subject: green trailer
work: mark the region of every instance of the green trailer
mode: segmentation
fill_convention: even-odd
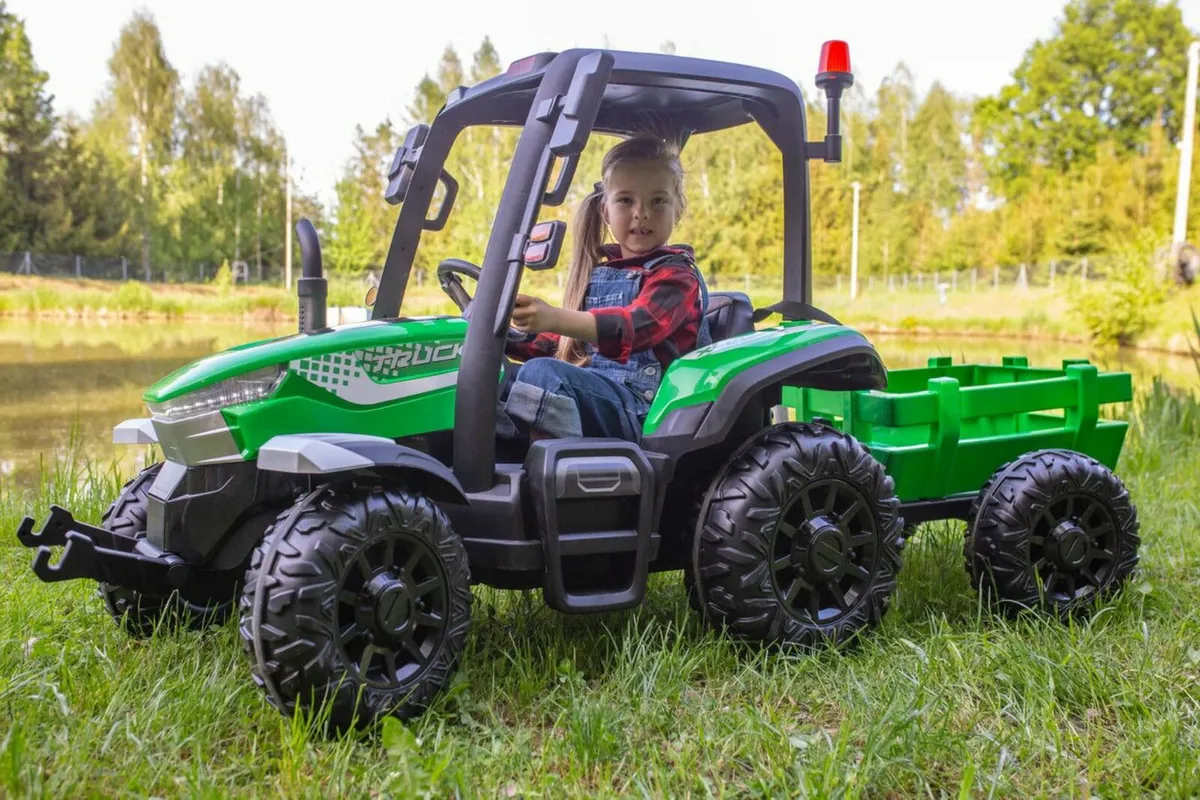
[[[1066,612],[1110,585],[1110,577],[1128,575],[1136,564],[1138,541],[1136,511],[1126,491],[1113,476],[1129,423],[1101,409],[1132,401],[1132,377],[1126,372],[1103,373],[1085,359],[1064,359],[1060,368],[1032,367],[1025,356],[1008,356],[999,365],[953,364],[951,357],[930,358],[926,367],[890,370],[887,389],[843,392],[795,386],[782,390],[782,401],[798,421],[824,424],[846,432],[865,445],[892,478],[907,526],[931,519],[959,518],[967,522],[965,561],[976,586],[1014,610],[1042,604]]]

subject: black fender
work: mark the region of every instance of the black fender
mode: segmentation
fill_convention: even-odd
[[[301,475],[338,475],[400,473],[409,485],[437,501],[467,504],[464,490],[450,468],[432,456],[384,437],[356,434],[294,434],[273,437],[260,448],[257,457],[259,469]]]
[[[653,434],[643,438],[642,445],[645,450],[662,453],[676,460],[686,453],[721,443],[728,437],[752,402],[759,402],[763,392],[776,389],[786,384],[838,391],[887,388],[887,372],[874,346],[863,336],[855,331],[786,353],[745,370],[732,379],[715,401],[684,407],[669,414]]]

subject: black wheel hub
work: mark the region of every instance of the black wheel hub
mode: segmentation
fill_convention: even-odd
[[[1062,522],[1051,531],[1048,541],[1048,550],[1057,565],[1066,570],[1076,571],[1086,563],[1090,547],[1090,541],[1087,535],[1074,521],[1069,520]]]
[[[414,608],[414,601],[408,586],[399,576],[390,570],[374,577],[367,585],[364,592],[366,610],[370,612],[369,619],[371,629],[377,640],[396,642],[405,634],[411,624]]]
[[[859,489],[842,479],[817,480],[802,487],[782,510],[771,543],[771,575],[777,596],[789,615],[806,624],[827,625],[849,613],[866,594],[874,579],[880,554],[877,527],[871,505]]]
[[[1030,559],[1045,595],[1057,597],[1060,602],[1068,602],[1096,592],[1110,577],[1115,565],[1117,543],[1115,521],[1103,503],[1087,495],[1073,494],[1055,498],[1047,505],[1034,524],[1029,539]]]
[[[348,661],[356,665],[360,678],[378,687],[392,689],[411,682],[428,667],[446,635],[450,598],[448,580],[440,558],[423,541],[408,535],[385,534],[362,550],[347,563],[338,595],[338,620],[337,641]]]
[[[840,577],[844,574],[848,558],[848,545],[846,537],[833,521],[822,515],[804,522],[804,530],[807,536],[796,537],[793,544],[793,564],[805,570],[814,578],[824,581],[832,580]]]

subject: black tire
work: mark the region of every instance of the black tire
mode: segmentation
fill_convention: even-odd
[[[964,560],[973,585],[990,604],[1010,614],[1037,608],[1065,616],[1088,607],[1117,590],[1137,567],[1140,540],[1137,514],[1126,487],[1111,470],[1088,456],[1070,450],[1045,450],[1029,453],[999,469],[988,481],[973,505],[964,546]]]
[[[845,641],[884,616],[900,567],[900,537],[903,526],[892,480],[864,446],[848,435],[820,424],[786,423],[768,428],[737,451],[711,489],[701,515],[702,522],[694,551],[694,579],[707,621],[740,639],[804,646]]]
[[[186,598],[177,593],[165,597],[103,582],[98,582],[98,593],[112,617],[134,638],[150,637],[157,625],[162,624],[168,630],[200,630],[210,625],[223,625],[233,613],[242,569],[219,573],[211,573],[211,580],[204,581],[209,596],[201,598]],[[146,537],[147,517],[147,495],[161,467],[159,463],[146,468],[124,485],[119,495],[102,517],[101,527],[139,539]]]
[[[278,519],[253,555],[241,602],[241,637],[252,662],[253,677],[279,711],[290,716],[297,708],[327,711],[329,723],[337,730],[364,727],[388,713],[406,720],[422,712],[449,680],[461,654],[470,624],[471,593],[468,560],[462,543],[443,511],[422,495],[374,486],[324,486],[304,497]]]

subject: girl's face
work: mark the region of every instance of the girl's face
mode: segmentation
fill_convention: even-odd
[[[667,243],[678,217],[679,206],[672,190],[673,176],[668,166],[654,163],[620,164],[610,173],[602,209],[603,216],[621,250],[622,258],[629,258],[645,254]]]

